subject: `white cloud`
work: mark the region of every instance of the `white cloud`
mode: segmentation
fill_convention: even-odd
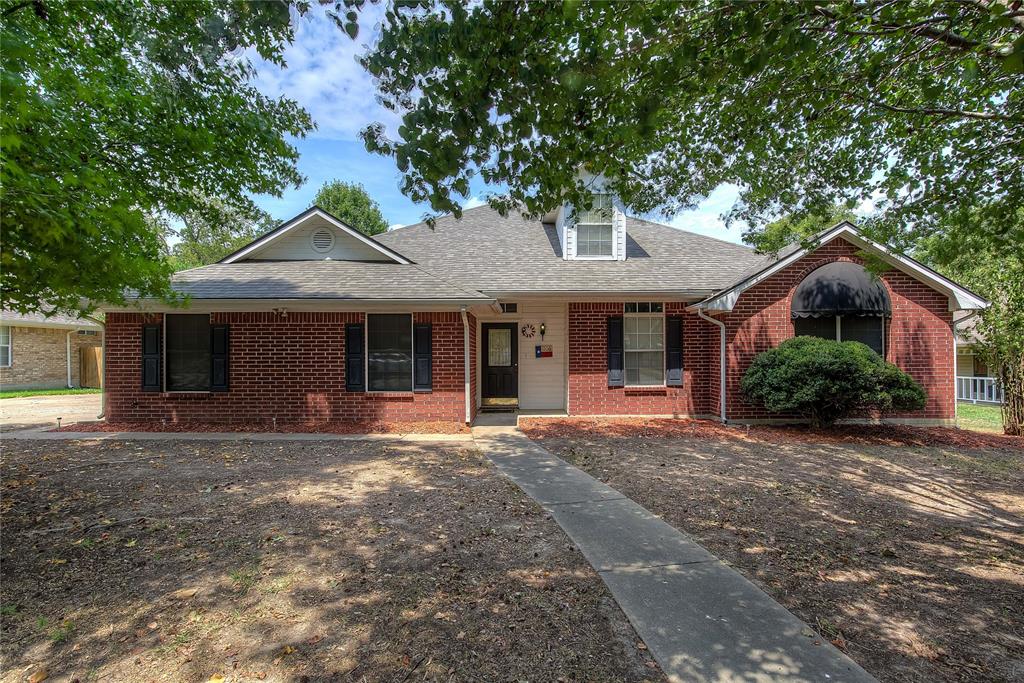
[[[400,228],[406,227],[405,224],[397,223],[388,226],[388,230],[389,232]]]
[[[735,243],[743,243],[741,238],[746,225],[736,221],[729,229],[720,217],[731,208],[737,197],[739,191],[737,187],[732,185],[722,185],[715,189],[699,206],[694,209],[678,213],[667,223],[672,227],[700,234]]]
[[[462,208],[465,210],[476,208],[487,204],[487,201],[477,196],[473,196],[468,199],[462,204]]]
[[[315,5],[306,16],[295,18],[295,40],[283,52],[287,67],[283,68],[253,57],[258,73],[255,85],[268,96],[285,96],[295,100],[310,113],[319,128],[310,136],[354,141],[365,126],[374,122],[381,122],[386,126],[390,135],[395,135],[400,118],[376,102],[374,81],[355,59],[368,50],[367,45],[375,40],[384,7],[368,3],[360,15],[360,34],[355,42],[326,16],[325,10]]]

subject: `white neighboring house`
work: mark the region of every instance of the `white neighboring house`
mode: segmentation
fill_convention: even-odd
[[[978,319],[976,314],[972,313],[958,318],[955,323],[956,335],[956,357],[957,401],[984,404],[1003,404],[1003,393],[997,382],[995,374],[976,351],[975,346],[982,338],[976,326]]]
[[[91,320],[64,315],[20,314],[6,310],[0,310],[0,390],[43,389],[78,387],[99,387],[102,375],[102,356],[103,326]]]

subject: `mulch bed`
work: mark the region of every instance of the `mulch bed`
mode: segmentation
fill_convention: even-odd
[[[492,467],[473,446],[317,441],[162,441],[11,441],[0,452],[4,544],[0,545],[0,682],[20,683],[45,670],[48,680],[113,681],[435,682],[482,681],[665,681],[664,677],[599,578],[551,518]]]
[[[965,448],[1011,448],[1024,450],[1024,437],[1016,437],[950,428],[897,425],[842,425],[824,429],[815,429],[804,426],[725,426],[712,420],[623,418],[524,418],[519,421],[519,428],[534,439],[555,438],[584,434],[601,437],[654,438],[692,437],[702,439],[724,439],[757,442],[803,444],[836,444],[902,446],[949,446]]]
[[[101,421],[69,424],[49,431],[74,432],[166,432],[173,433],[196,432],[289,433],[354,434],[381,434],[385,433],[404,434],[461,434],[470,433],[470,429],[463,423],[446,421],[404,422],[359,421],[343,421],[313,424],[298,422],[279,422],[275,425],[267,422],[242,423],[178,422],[112,422]]]

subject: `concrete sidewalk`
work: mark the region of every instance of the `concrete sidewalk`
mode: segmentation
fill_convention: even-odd
[[[489,425],[473,427],[474,440],[496,467],[551,513],[608,585],[609,590],[672,682],[781,682],[844,681],[871,682],[874,678],[760,589],[688,537],[625,496],[555,456],[526,437],[513,426],[500,426],[495,419]]]

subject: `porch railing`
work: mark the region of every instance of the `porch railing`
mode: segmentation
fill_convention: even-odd
[[[998,384],[996,378],[986,377],[957,376],[956,380],[957,388],[957,400],[974,403],[1002,404],[1004,399],[1002,389]]]

